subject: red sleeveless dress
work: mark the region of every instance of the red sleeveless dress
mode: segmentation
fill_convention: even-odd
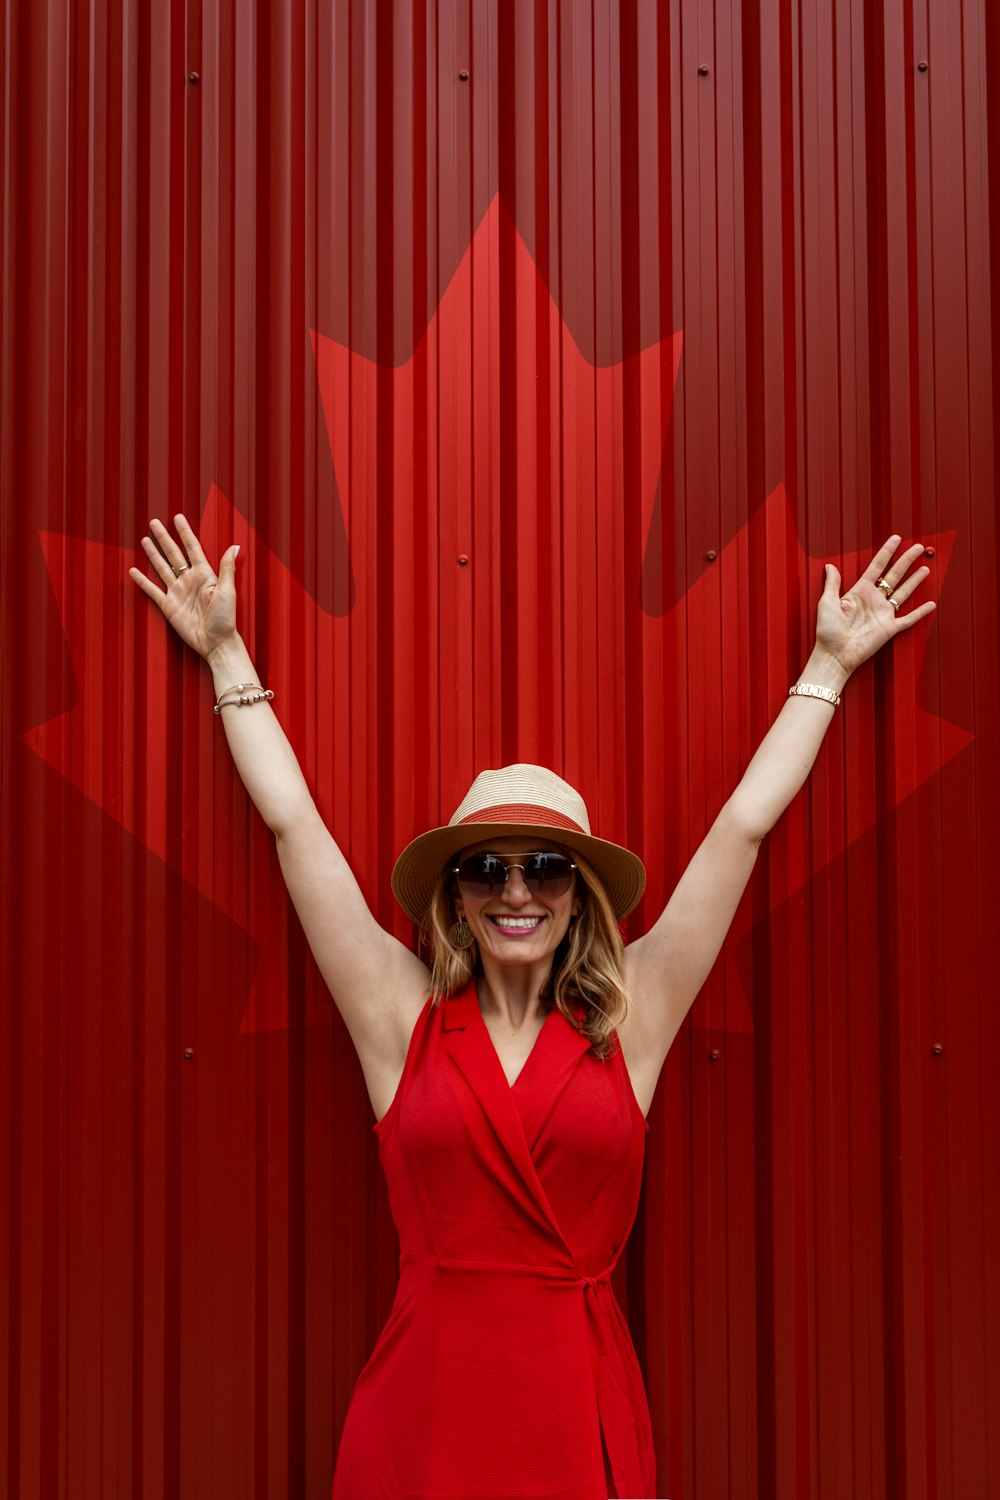
[[[333,1484],[333,1500],[594,1500],[655,1496],[655,1467],[648,1404],[630,1334],[609,1280],[635,1219],[648,1124],[639,1109],[619,1047],[606,1063],[594,1058],[587,1041],[556,1009],[549,1014],[513,1087],[508,1084],[472,985],[460,995],[424,1007],[413,1032],[399,1088],[387,1114],[374,1126],[400,1245],[400,1282],[388,1321],[358,1379],[344,1425]]]

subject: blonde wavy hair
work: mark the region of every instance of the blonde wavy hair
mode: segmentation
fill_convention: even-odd
[[[554,954],[550,976],[541,994],[550,1008],[556,1008],[590,1041],[593,1054],[603,1061],[612,1054],[611,1033],[624,1021],[629,1009],[621,933],[601,881],[576,849],[568,851],[576,864],[578,880],[576,893],[582,903],[580,912]],[[474,973],[481,972],[477,943],[463,950],[453,947],[448,931],[456,919],[451,870],[446,868],[438,878],[431,901],[425,938],[432,951],[431,992],[433,1005],[465,989]],[[569,1007],[574,1000],[584,1004],[584,1016],[580,1022]]]

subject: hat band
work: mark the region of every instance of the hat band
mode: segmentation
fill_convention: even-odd
[[[468,814],[452,826],[461,826],[471,823],[527,823],[566,829],[588,836],[587,830],[566,815],[546,806],[511,803],[482,808]]]

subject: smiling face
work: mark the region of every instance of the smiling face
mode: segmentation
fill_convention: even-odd
[[[473,932],[482,958],[506,965],[549,964],[567,932],[572,919],[582,908],[577,875],[569,889],[557,896],[529,891],[524,882],[522,871],[515,863],[509,870],[507,881],[493,895],[482,898],[471,897],[456,889],[454,899],[456,915],[463,916]],[[470,855],[489,852],[498,855],[506,862],[520,861],[525,855],[545,849],[561,852],[572,858],[572,852],[551,841],[517,835],[467,846],[452,862],[455,866]]]

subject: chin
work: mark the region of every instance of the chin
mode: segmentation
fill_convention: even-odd
[[[526,943],[516,945],[512,943],[503,945],[493,944],[485,948],[490,957],[500,962],[511,964],[517,964],[547,962],[551,964],[555,957],[556,949],[548,946],[540,949]],[[486,945],[481,945],[481,949]]]

